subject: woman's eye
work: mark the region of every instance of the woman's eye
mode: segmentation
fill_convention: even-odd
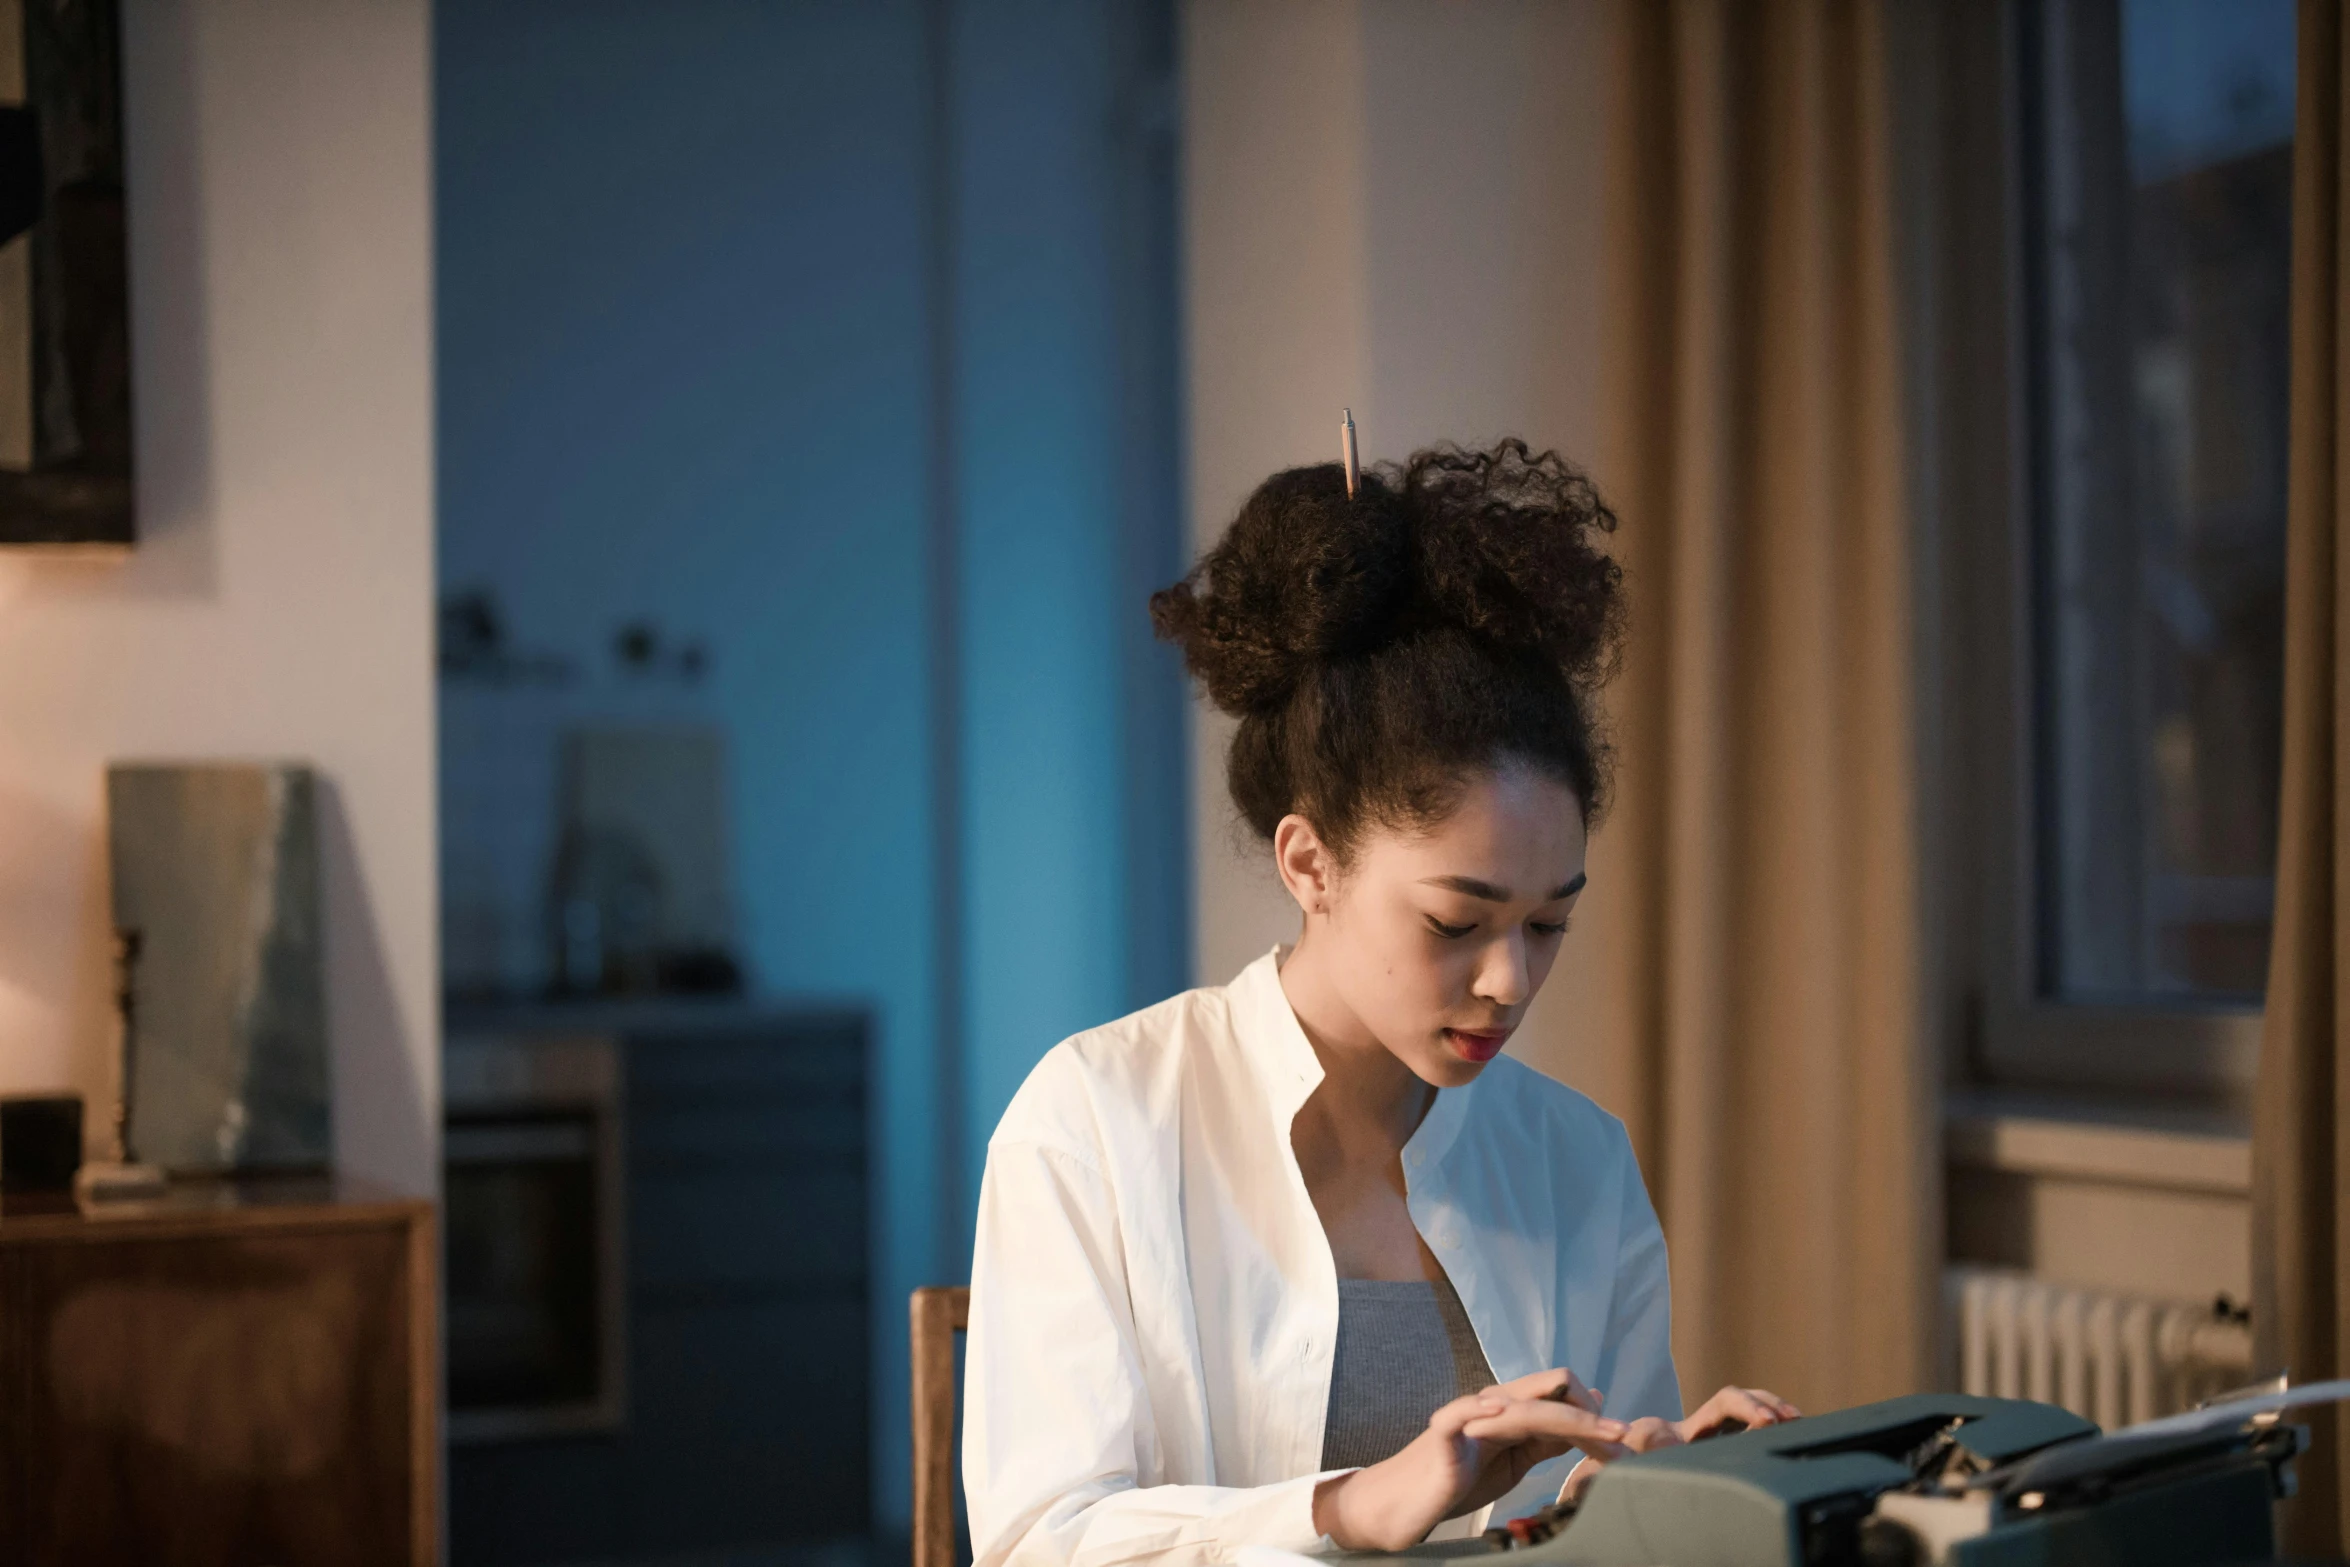
[[[1562,920],[1557,922],[1529,922],[1529,928],[1537,934],[1546,937],[1562,936],[1569,929],[1569,921]]]
[[[1428,925],[1434,933],[1448,940],[1456,940],[1466,936],[1476,927],[1472,925],[1448,925],[1438,920],[1433,916],[1427,916]]]

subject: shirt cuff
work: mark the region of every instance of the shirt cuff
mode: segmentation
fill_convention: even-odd
[[[1323,1555],[1340,1549],[1331,1538],[1316,1528],[1313,1519],[1315,1494],[1323,1482],[1358,1471],[1354,1468],[1340,1468],[1309,1475],[1280,1488],[1291,1493],[1283,1496],[1269,1521],[1272,1526],[1260,1543],[1301,1555]]]

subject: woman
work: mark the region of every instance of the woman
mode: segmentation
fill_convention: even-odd
[[[977,1563],[1226,1562],[1241,1545],[1399,1550],[1432,1534],[1472,1534],[1498,1499],[1511,1516],[1576,1485],[1621,1455],[1796,1414],[1768,1392],[1728,1388],[1684,1420],[1670,1354],[1665,1246],[1622,1125],[1583,1096],[1498,1054],[1551,969],[1584,879],[1585,836],[1603,801],[1606,754],[1591,707],[1620,640],[1620,572],[1599,546],[1615,520],[1578,470],[1512,440],[1488,452],[1431,450],[1349,486],[1336,464],[1270,478],[1189,578],[1153,598],[1153,620],[1237,726],[1228,760],[1231,796],[1302,912],[1301,934],[1221,988],[1196,990],[1062,1043],[1037,1065],[991,1139],[980,1201],[968,1346],[965,1478]]]

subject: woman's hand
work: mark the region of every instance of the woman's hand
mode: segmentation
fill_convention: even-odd
[[[1681,1440],[1689,1441],[1714,1434],[1730,1421],[1738,1421],[1748,1428],[1770,1425],[1800,1417],[1801,1410],[1767,1390],[1725,1386],[1695,1412],[1676,1424],[1675,1428]]]
[[[1535,1465],[1572,1448],[1612,1451],[1628,1432],[1624,1425],[1598,1414],[1597,1398],[1564,1368],[1537,1374],[1455,1400],[1434,1412],[1425,1431],[1392,1458],[1321,1484],[1314,1496],[1314,1526],[1344,1549],[1401,1550],[1419,1542],[1439,1522],[1474,1510],[1508,1492]],[[1537,1407],[1549,1412],[1538,1421],[1512,1412]]]
[[[1801,1417],[1799,1408],[1765,1390],[1734,1387],[1724,1387],[1694,1413],[1675,1423],[1651,1416],[1630,1422],[1626,1435],[1613,1452],[1586,1448],[1588,1462],[1579,1465],[1562,1488],[1562,1497],[1579,1497],[1605,1464],[1623,1456],[1681,1444],[1717,1433],[1733,1421],[1751,1429]]]

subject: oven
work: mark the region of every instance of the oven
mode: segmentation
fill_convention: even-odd
[[[625,1420],[627,1343],[622,1161],[622,1051],[612,1036],[453,1032],[444,1054],[443,1226],[448,1429],[452,1441],[490,1441],[619,1429]]]

